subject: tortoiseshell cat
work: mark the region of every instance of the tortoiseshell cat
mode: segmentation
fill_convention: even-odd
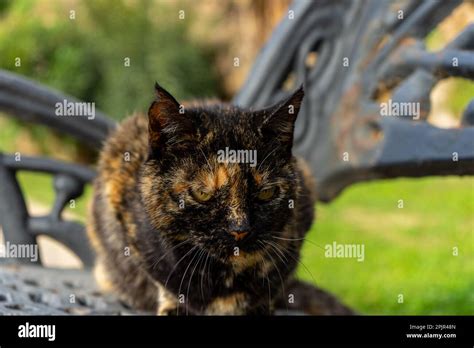
[[[136,115],[123,122],[107,141],[101,154],[88,230],[91,241],[97,253],[97,270],[102,286],[109,287],[135,308],[156,310],[158,314],[238,315],[251,314],[271,314],[276,303],[284,303],[290,288],[295,288],[295,292],[315,294],[307,284],[302,286],[292,278],[298,262],[302,241],[312,222],[314,199],[311,178],[303,162],[292,156],[294,124],[304,95],[302,87],[284,102],[262,110],[252,111],[225,104],[182,106],[163,88],[156,84],[156,99],[149,108],[148,120],[141,115]],[[257,164],[222,161],[217,154],[226,149],[257,151]]]

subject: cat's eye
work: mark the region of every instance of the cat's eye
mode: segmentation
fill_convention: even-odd
[[[260,191],[257,196],[258,199],[262,201],[267,201],[274,197],[275,193],[276,193],[277,189],[276,187],[271,187]]]
[[[192,194],[195,199],[200,202],[206,202],[210,200],[212,196],[212,194],[208,192],[198,189],[192,191]]]

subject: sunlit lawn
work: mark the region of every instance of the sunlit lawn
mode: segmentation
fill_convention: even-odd
[[[351,187],[329,205],[318,205],[317,209],[319,216],[307,238],[322,247],[333,242],[365,244],[365,261],[359,262],[355,259],[325,258],[324,249],[308,243],[304,246],[303,263],[310,269],[312,276],[301,266],[299,275],[308,281],[314,278],[319,285],[335,293],[348,304],[363,313],[380,314],[474,314],[474,180],[470,178],[451,178],[402,179],[361,184]],[[398,209],[398,202],[403,198],[404,208]],[[458,256],[453,255],[453,247],[459,248]],[[398,303],[399,294],[403,294],[403,303]]]

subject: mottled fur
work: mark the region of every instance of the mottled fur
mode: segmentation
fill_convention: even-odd
[[[98,277],[105,286],[115,290],[131,306],[142,309],[154,309],[159,314],[271,314],[277,300],[282,297],[298,262],[302,241],[312,222],[314,197],[310,175],[303,162],[291,155],[294,123],[303,97],[302,88],[287,100],[265,110],[251,111],[224,104],[194,106],[182,109],[172,96],[157,84],[157,98],[149,109],[148,118],[137,114],[123,122],[107,141],[101,154],[88,230],[89,235],[98,257]],[[220,163],[216,152],[225,148],[257,150],[258,162],[254,168],[245,163]],[[260,201],[257,196],[261,190],[274,187],[274,195],[269,201]],[[192,193],[201,190],[212,197],[206,202],[198,201]],[[236,241],[236,234],[246,237]]]

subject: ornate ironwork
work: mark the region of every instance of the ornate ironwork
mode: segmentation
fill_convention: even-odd
[[[83,225],[77,222],[62,220],[62,213],[65,206],[69,201],[82,195],[84,186],[94,178],[95,172],[85,167],[70,163],[61,162],[44,158],[21,157],[21,161],[17,161],[15,156],[0,154],[0,203],[0,216],[5,240],[15,245],[36,245],[36,237],[42,234],[47,235],[61,242],[72,250],[81,260],[87,268],[93,265],[94,257],[90,247],[87,242]],[[54,178],[55,201],[51,211],[48,215],[37,217],[30,216],[26,206],[21,188],[17,181],[16,174],[19,170],[43,172],[53,174]],[[20,257],[17,262],[30,262],[39,263],[40,259],[33,261]]]
[[[296,151],[310,162],[318,183],[319,200],[330,201],[346,187],[358,181],[405,176],[414,177],[433,175],[474,175],[474,99],[467,107],[463,117],[462,127],[454,129],[440,129],[426,122],[430,109],[430,92],[439,80],[452,76],[474,79],[474,24],[469,26],[455,39],[439,52],[427,52],[423,40],[461,1],[432,1],[346,0],[334,1],[326,0],[306,1],[295,1],[288,15],[279,25],[258,58],[245,84],[234,100],[237,105],[259,107],[275,102],[303,83],[307,94],[296,125]],[[417,102],[420,106],[419,120],[381,116],[380,102],[388,93],[393,103]],[[317,58],[315,66],[308,66],[311,59]]]
[[[117,315],[150,314],[131,309],[113,296],[104,294],[98,289],[90,272],[86,272],[79,270],[72,270],[50,269],[41,267],[24,265],[5,265],[0,268],[0,315]]]
[[[86,166],[39,157],[29,157],[20,155],[19,161],[15,156],[0,153],[0,222],[6,240],[13,244],[20,245],[36,245],[36,237],[42,234],[47,235],[59,241],[71,249],[81,260],[85,267],[92,266],[94,257],[85,235],[84,226],[78,222],[63,220],[62,215],[65,206],[69,201],[82,195],[85,184],[91,182],[95,175],[94,171]],[[92,120],[80,117],[55,117],[55,104],[66,100],[70,102],[78,101],[77,99],[52,90],[27,79],[5,71],[0,71],[0,109],[21,120],[45,125],[62,133],[70,135],[76,138],[84,144],[94,149],[99,150],[103,141],[110,130],[114,128],[116,123],[99,111]],[[29,213],[26,206],[23,193],[17,179],[16,172],[21,171],[34,171],[48,173],[54,176],[55,201],[50,213],[44,216],[32,217]],[[40,258],[36,261],[18,258],[10,261],[30,263],[40,263]]]

